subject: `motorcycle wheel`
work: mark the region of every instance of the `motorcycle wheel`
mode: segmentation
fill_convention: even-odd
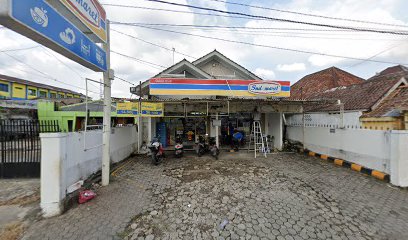
[[[158,157],[154,154],[152,154],[152,161],[153,165],[158,165]]]

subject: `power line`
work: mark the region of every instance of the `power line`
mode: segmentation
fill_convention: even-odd
[[[224,15],[207,13],[199,13],[187,11],[180,10],[176,10],[161,8],[157,8],[145,7],[128,5],[118,4],[102,4],[102,5],[110,7],[115,7],[130,8],[147,10],[162,11],[178,13],[192,14],[195,15],[214,16],[219,17],[233,18],[242,19],[246,19],[255,20],[256,18],[249,17],[235,16]],[[262,20],[267,20],[265,19],[259,19]]]
[[[211,1],[220,2],[232,5],[236,5],[254,8],[268,10],[286,13],[295,14],[305,16],[315,17],[328,19],[344,21],[373,24],[378,25],[388,26],[399,27],[403,27],[407,28],[408,26],[408,25],[393,24],[389,23],[385,23],[370,21],[355,19],[350,19],[337,17],[333,17],[315,14],[312,14],[300,12],[285,10],[274,8],[258,6],[247,4],[234,2],[230,1],[214,0],[209,0]]]
[[[134,86],[138,86],[137,85],[129,81],[117,76],[115,76],[115,78],[122,81]]]
[[[363,60],[350,66],[347,67],[351,68],[354,67],[368,61],[373,58],[378,56],[396,47],[401,45],[401,43],[397,43],[399,44],[395,44],[375,54],[371,56],[370,57]],[[403,42],[402,44],[404,44]]]
[[[295,20],[264,16],[260,15],[256,15],[238,12],[227,11],[210,8],[197,6],[193,5],[185,4],[174,3],[160,0],[145,0],[145,1],[161,3],[176,6],[187,7],[195,9],[203,10],[222,13],[242,16],[275,21],[285,22],[298,24],[309,25],[313,26],[326,27],[340,29],[345,29],[358,31],[371,32],[387,34],[404,35],[408,35],[408,33],[399,32],[384,30],[377,29],[359,28],[352,27],[346,26],[341,26],[322,23],[315,23],[303,21],[299,21]]]
[[[39,45],[35,46],[23,48],[11,49],[8,49],[0,50],[0,52],[8,52],[19,51],[32,49],[40,47]]]
[[[161,69],[159,69],[162,68],[168,68],[166,67],[165,66],[150,62],[134,57],[127,55],[111,50],[111,53],[114,53],[118,55],[132,59],[136,61],[144,64],[157,69],[159,70],[163,70]],[[161,67],[159,68],[158,67],[159,67]]]
[[[160,48],[173,52],[173,50],[173,49],[162,46],[145,40],[141,38],[139,38],[135,36],[128,34],[122,32],[114,29],[110,29],[110,30],[118,33],[129,37],[143,42]],[[180,52],[176,50],[174,52],[175,52],[181,55],[195,59],[197,59],[197,58],[187,54]],[[114,23],[120,24],[122,23],[115,22],[111,22],[111,24],[116,24]]]
[[[73,72],[79,77],[81,81],[86,79],[84,78],[86,77],[84,77],[71,67],[58,58],[46,48],[44,46],[40,45],[45,51],[46,54],[53,57],[54,58],[69,69]],[[92,83],[89,83],[94,87],[99,89],[99,87]]]
[[[25,65],[35,71],[45,76],[44,77],[66,85],[69,86],[84,90],[86,90],[87,89],[78,86],[66,83],[55,78],[46,73],[43,72],[35,68],[19,59],[11,55],[6,52],[2,52],[17,61]],[[98,94],[98,93],[88,90],[89,91]]]
[[[404,41],[407,39],[388,39],[366,38],[361,38],[339,37],[329,37],[323,36],[327,34],[320,35],[322,34],[313,34],[309,36],[303,36],[306,34],[310,34],[308,33],[303,33],[277,32],[267,33],[259,31],[241,31],[237,30],[233,33],[240,34],[241,34],[253,36],[268,36],[281,37],[288,38],[286,37],[297,38],[304,38],[309,39],[307,38],[318,39],[323,39],[346,40],[367,40],[374,41],[372,40],[381,41]],[[132,26],[137,26],[140,24],[136,23],[128,23],[114,22],[114,24]],[[208,29],[206,28],[204,29],[199,29],[202,30],[208,30],[212,31],[229,33],[231,32],[228,30]],[[128,34],[111,29],[113,31],[115,31],[124,35],[143,41],[146,41]],[[180,25],[164,24],[162,25],[167,26],[173,27],[173,26],[177,27]],[[290,34],[303,34],[299,36],[295,35],[287,35]],[[167,50],[172,51],[171,49],[165,48]],[[180,53],[183,55],[188,56],[188,55]],[[147,24],[145,25],[149,25],[151,24]],[[278,34],[273,34],[276,33]]]
[[[288,51],[307,54],[316,54],[316,55],[332,57],[339,58],[354,60],[367,60],[362,58],[344,56],[340,55],[331,54],[302,50],[281,47],[268,45],[258,44],[240,41],[234,40],[225,39],[216,37],[213,37],[196,34],[182,32],[157,28],[144,26],[139,26],[139,27],[156,30],[174,33],[191,36],[199,37],[209,39],[222,41],[226,42],[235,43],[252,46],[261,47],[280,50]],[[393,62],[376,60],[371,59],[367,61],[374,62],[382,63],[395,64],[403,64],[407,65],[408,64],[402,63],[397,63]]]
[[[133,23],[136,24],[141,25],[160,26],[181,27],[203,28],[230,29],[243,29],[264,30],[279,30],[290,31],[294,31],[321,32],[349,32],[354,34],[357,33],[353,30],[343,29],[326,29],[318,28],[320,29],[312,28],[299,28],[277,27],[259,27],[237,26],[232,26],[212,25],[208,25],[186,24],[179,24],[157,23],[150,23],[141,22],[137,23]],[[110,23],[113,24],[121,24],[120,22],[116,22],[114,21]],[[408,31],[400,31],[403,32],[408,32]]]

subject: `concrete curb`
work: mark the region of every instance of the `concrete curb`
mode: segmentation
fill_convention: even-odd
[[[312,151],[305,149],[299,149],[299,152],[302,153],[306,154],[309,156],[318,157],[318,158],[332,162],[336,165],[351,169],[355,171],[363,173],[371,176],[383,181],[388,182],[389,182],[390,178],[388,174],[375,170],[367,168],[363,166],[353,163],[340,159],[334,158],[327,155],[316,153]]]

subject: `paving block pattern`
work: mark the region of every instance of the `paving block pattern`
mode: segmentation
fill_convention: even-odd
[[[187,155],[181,159],[168,159],[160,166],[152,166],[148,159],[135,158],[133,162],[116,173],[110,186],[99,189],[97,198],[88,203],[70,210],[61,216],[36,222],[27,232],[24,239],[408,239],[408,194],[406,190],[391,187],[386,183],[348,169],[336,167],[326,161],[316,161],[314,157],[291,153],[272,154],[265,158],[253,159],[252,154],[240,153],[222,153],[218,161],[206,156],[199,158]]]

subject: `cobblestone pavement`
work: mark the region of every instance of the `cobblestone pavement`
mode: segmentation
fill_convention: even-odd
[[[169,159],[159,166],[152,166],[148,159],[136,158],[120,171],[109,186],[99,190],[97,198],[86,204],[76,207],[59,217],[38,221],[28,231],[24,239],[197,239],[408,239],[408,191],[395,188],[385,183],[363,174],[339,167],[319,159],[296,154],[273,154],[266,158],[253,159],[252,155],[223,153],[218,161],[205,157],[200,158],[187,156],[182,159]]]
[[[0,205],[7,205],[14,201],[18,201],[18,199],[26,198],[36,194],[38,194],[40,185],[40,179],[0,179]]]
[[[38,212],[39,195],[40,181],[39,179],[0,179],[0,240],[3,234],[3,230],[10,225],[13,224],[22,222],[30,218]]]

